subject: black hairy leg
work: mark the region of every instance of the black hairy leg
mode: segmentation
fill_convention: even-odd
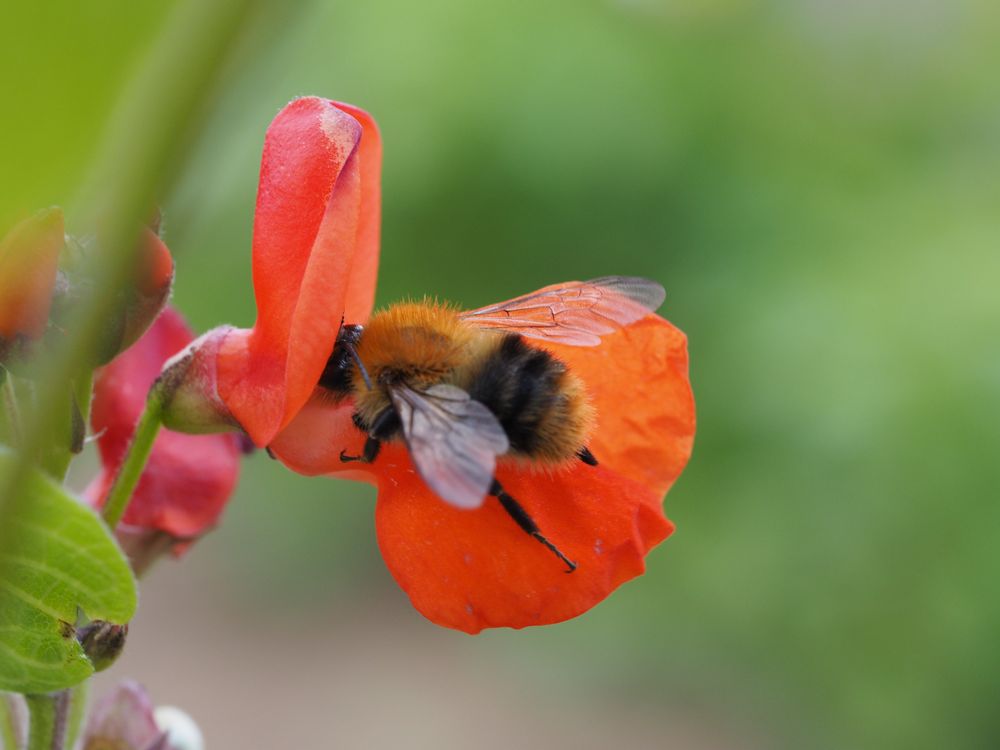
[[[350,462],[354,462],[371,463],[375,461],[379,453],[381,445],[381,441],[369,435],[366,441],[361,455],[357,456],[346,455],[346,451],[342,450],[340,454],[340,461],[345,463]]]
[[[399,418],[394,409],[390,407],[380,413],[370,426],[366,426],[358,414],[353,415],[353,420],[357,427],[367,433],[367,438],[361,456],[348,455],[342,450],[340,454],[340,460],[345,463],[357,461],[364,463],[371,463],[375,461],[379,453],[382,440],[392,436],[400,427]]]
[[[592,466],[598,466],[598,461],[588,447],[584,446],[577,453],[577,457],[586,464]]]
[[[497,498],[505,510],[518,525],[524,531],[534,538],[558,557],[567,567],[567,573],[571,573],[576,570],[577,564],[571,560],[540,532],[539,527],[523,507],[512,497],[506,493],[498,481],[494,478],[489,494]]]

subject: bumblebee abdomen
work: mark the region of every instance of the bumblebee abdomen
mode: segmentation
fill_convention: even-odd
[[[471,374],[467,389],[472,398],[484,404],[498,419],[510,442],[510,452],[542,462],[559,463],[575,457],[578,451],[585,446],[593,420],[592,408],[588,403],[581,383],[560,361],[546,351],[529,346],[520,335],[509,334],[501,337],[495,348],[481,358]]]

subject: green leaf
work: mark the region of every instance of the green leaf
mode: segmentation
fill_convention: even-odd
[[[89,617],[123,625],[131,619],[136,607],[135,579],[127,562],[106,526],[97,515],[40,472],[31,470],[16,516],[0,519],[0,523],[12,525],[8,549],[0,550],[0,690],[24,693],[49,692],[73,686],[88,678],[94,671],[71,627],[76,621],[79,607]],[[19,457],[0,447],[0,477],[11,471]]]

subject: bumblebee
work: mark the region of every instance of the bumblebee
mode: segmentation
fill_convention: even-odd
[[[336,399],[354,398],[354,423],[368,436],[361,455],[340,454],[341,461],[374,462],[384,441],[403,440],[422,479],[441,499],[459,508],[477,508],[492,495],[520,527],[554,553],[572,572],[577,567],[544,535],[531,517],[495,478],[497,457],[508,457],[544,467],[561,467],[576,459],[597,466],[597,460],[586,445],[596,418],[582,383],[555,355],[529,344],[528,339],[580,346],[598,346],[602,337],[638,320],[660,307],[666,294],[660,284],[641,278],[616,276],[558,284],[502,303],[466,312],[432,301],[397,304],[375,314],[366,326],[344,325],[318,385]]]

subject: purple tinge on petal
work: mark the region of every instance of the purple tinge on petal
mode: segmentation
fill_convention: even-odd
[[[170,750],[170,746],[165,743],[165,737],[155,722],[153,705],[143,687],[135,682],[126,680],[120,683],[113,692],[103,697],[95,706],[88,721],[82,744],[83,750],[149,750],[154,747],[160,750]]]

